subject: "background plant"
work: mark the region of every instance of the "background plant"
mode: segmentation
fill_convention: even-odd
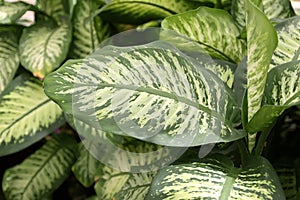
[[[295,15],[289,1],[249,0],[226,0],[222,1],[198,0],[163,1],[151,0],[136,1],[126,0],[99,1],[95,0],[68,1],[60,0],[39,0],[34,6],[22,2],[12,3],[1,1],[0,10],[0,58],[1,62],[0,81],[0,146],[1,164],[20,155],[20,159],[3,168],[2,189],[6,199],[55,199],[62,184],[73,183],[83,191],[80,198],[99,199],[203,199],[207,197],[215,199],[299,199],[299,149],[298,145],[300,88],[299,45],[300,36],[299,17]],[[105,39],[117,33],[135,28],[146,36],[148,27],[161,27],[155,42],[139,45],[120,47],[107,45],[102,48],[97,48]],[[149,161],[173,160],[174,151],[183,147],[187,148],[186,152],[171,165],[158,170],[157,166]],[[25,27],[20,17],[28,10],[35,11],[35,24]],[[137,153],[164,152],[153,157],[141,156],[129,159],[120,150]],[[217,143],[206,158],[199,158],[198,150],[212,143]],[[112,166],[106,165],[97,159],[99,152],[109,154]],[[118,147],[116,151],[109,151],[98,141],[107,141]],[[150,168],[131,174],[134,167],[144,165]],[[114,44],[115,40],[110,40],[105,44]],[[135,129],[127,125],[134,123]],[[165,145],[173,147],[165,149]]]

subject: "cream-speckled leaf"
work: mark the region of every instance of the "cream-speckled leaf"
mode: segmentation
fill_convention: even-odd
[[[277,32],[278,36],[278,45],[274,52],[271,63],[270,68],[271,69],[277,66],[288,62],[293,61],[299,60],[300,48],[300,16],[298,16],[286,20],[276,25],[275,28]]]
[[[58,27],[48,22],[43,22],[24,29],[22,35],[20,39],[20,57],[21,63],[25,68],[33,73],[36,77],[42,78],[49,73],[60,66],[60,65],[64,60],[66,58],[71,40],[72,30],[71,26],[68,24],[64,24]]]
[[[11,24],[16,22],[26,11],[30,9],[31,5],[27,4],[23,2],[13,2],[15,3],[8,2],[4,2],[4,4],[0,5],[0,24]]]
[[[89,124],[75,118],[71,115],[67,114],[66,118],[69,123],[77,132],[83,138],[82,143],[91,155],[102,163],[117,170],[125,172],[141,172],[147,171],[156,170],[162,167],[175,161],[185,152],[186,148],[181,148],[165,147],[145,142],[140,141],[130,137],[126,137],[113,134],[96,129]],[[137,153],[130,153],[132,152],[139,152]]]
[[[64,122],[61,109],[43,93],[41,82],[33,78],[26,75],[21,75],[12,82],[10,84],[6,90],[4,90],[0,97],[0,154],[1,156],[13,153],[25,148],[44,137],[46,135],[53,131]]]
[[[160,32],[159,38],[161,41],[165,41],[172,44],[173,45],[187,55],[197,60],[201,66],[202,67],[204,67],[212,72],[218,76],[222,81],[228,85],[228,87],[232,88],[233,84],[234,75],[236,68],[236,64],[224,60],[214,59],[210,56],[206,50],[202,48],[200,44],[196,41],[189,40],[191,39],[187,37],[186,37],[174,31],[172,31],[168,29],[161,29]],[[147,29],[150,30],[157,30],[155,29]]]
[[[111,29],[109,24],[103,20],[98,16],[93,17],[95,11],[98,9],[99,5],[96,1],[92,0],[82,0],[77,3],[74,14],[73,19],[73,38],[72,45],[70,49],[70,54],[72,58],[83,58],[93,51],[100,43],[110,35]]]
[[[69,1],[63,0],[37,0],[36,5],[39,9],[49,16],[53,17],[58,23],[60,23],[66,19],[66,15],[68,18],[70,13],[71,14],[68,9],[69,5],[68,6]],[[37,18],[38,20],[40,16],[37,16]],[[72,5],[70,5],[70,8],[72,8]],[[46,17],[45,19],[47,19]]]
[[[262,0],[264,11],[264,12],[269,19],[277,18],[278,19],[284,19],[289,18],[295,15],[294,11],[291,5],[291,1],[289,0]]]
[[[100,14],[104,19],[114,22],[132,24],[140,24],[145,23],[152,20],[162,19],[173,14],[180,13],[190,10],[195,9],[202,5],[214,5],[209,2],[205,2],[185,0],[167,0],[169,1],[161,0],[112,0],[103,8]]]
[[[233,87],[235,70],[236,70],[237,67],[236,64],[220,60],[211,60],[208,62],[202,62],[204,61],[196,58],[204,67],[212,72],[218,76],[223,82],[227,84],[227,86],[231,88]]]
[[[252,133],[263,130],[271,126],[286,109],[292,106],[300,104],[300,61],[293,61],[288,63],[278,66],[270,71],[267,78],[264,95],[263,105],[261,109],[257,112],[247,126],[247,131]]]
[[[125,199],[128,200],[140,200],[144,199],[149,189],[152,180],[156,172],[132,173],[126,172],[122,172],[108,167],[103,165],[101,165],[97,171],[96,178],[99,181],[95,185],[95,189],[98,199],[105,200],[112,200],[110,199],[121,200]]]
[[[269,19],[283,19],[291,17],[295,15],[290,2],[289,0],[252,0],[251,2],[260,8],[265,14],[268,18]],[[242,28],[245,27],[245,13],[244,0],[233,0],[232,3],[232,7],[231,12],[233,16],[233,17],[240,29],[244,29]]]
[[[196,200],[213,199],[211,200],[228,199],[262,199],[267,200],[280,199],[284,199],[284,194],[275,171],[267,160],[261,157],[254,157],[249,160],[242,169],[234,168],[232,163],[223,159],[217,158],[207,158],[197,163],[177,165],[167,167],[160,170],[153,180],[148,194],[145,200],[179,200],[183,199]]]
[[[246,17],[247,39],[247,96],[248,108],[247,113],[248,121],[250,121],[255,113],[258,111],[261,106],[267,75],[268,70],[272,55],[277,45],[277,35],[275,30],[272,25],[267,18],[259,8],[254,5],[250,0],[246,0]]]
[[[97,169],[100,164],[100,162],[94,157],[89,153],[88,149],[92,148],[93,142],[87,142],[84,146],[81,142],[78,146],[80,155],[79,156],[77,160],[72,167],[72,170],[75,176],[80,183],[86,187],[90,187],[94,182],[94,177]]]
[[[58,188],[69,175],[71,171],[71,167],[76,159],[76,141],[70,136],[64,134],[60,134],[53,137],[43,146],[33,154],[27,158],[20,164],[6,170],[2,182],[3,190],[7,200],[40,200],[52,193],[57,188]]]
[[[246,18],[245,11],[245,0],[232,0],[231,15],[232,13],[233,18],[235,21],[240,30],[242,30],[246,25],[246,21],[245,23]],[[252,0],[251,2],[256,5],[262,10],[263,10],[263,7],[262,0]]]
[[[227,12],[223,10],[210,8],[206,7],[201,7],[196,10],[191,11],[169,17],[163,20],[162,25],[163,28],[173,30],[184,36],[189,38],[189,39],[198,43],[200,48],[204,50],[212,56],[221,59],[237,63],[245,56],[246,50],[245,42],[238,38],[240,33],[231,16]]]
[[[0,70],[0,94],[12,80],[19,66],[19,54],[18,50],[19,40],[19,32],[18,28],[14,27],[10,27],[12,28],[0,28],[0,61],[1,65]]]
[[[87,59],[67,62],[55,72],[47,76],[44,83],[46,94],[60,105],[65,112],[72,114],[77,118],[99,129],[113,133],[129,136],[162,145],[179,146],[191,146],[208,143],[235,140],[245,135],[234,128],[237,124],[233,121],[239,116],[239,110],[235,103],[232,91],[217,77],[212,73],[199,65],[197,61],[185,55],[169,44],[162,42],[155,42],[133,47],[118,47],[108,46],[98,50]]]

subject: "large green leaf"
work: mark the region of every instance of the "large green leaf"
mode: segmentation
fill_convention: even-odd
[[[234,168],[230,160],[223,158],[214,157],[212,158],[206,158],[199,162],[191,164],[183,164],[166,167],[160,170],[153,180],[148,194],[146,198],[147,200],[154,199],[160,200],[162,199],[166,200],[193,199],[197,200],[208,199],[262,199],[266,200],[279,199],[284,199],[284,194],[275,171],[267,160],[261,157],[254,157],[249,160],[242,169]]]
[[[163,28],[170,29],[175,31],[189,38],[193,41],[198,42],[199,46],[198,48],[208,52],[208,53],[214,57],[236,63],[238,63],[245,55],[246,46],[244,41],[238,38],[240,33],[232,18],[226,11],[222,10],[204,7],[201,7],[196,10],[191,11],[169,17],[163,20],[162,25]]]
[[[77,118],[99,129],[113,133],[129,136],[162,145],[179,146],[191,146],[215,142],[238,140],[245,135],[235,129],[235,120],[239,115],[239,110],[236,106],[232,91],[218,78],[214,74],[200,66],[198,62],[180,52],[172,46],[163,42],[155,42],[150,44],[131,47],[117,47],[109,46],[98,50],[90,57],[84,60],[70,61],[66,63],[55,72],[47,76],[44,83],[46,94],[60,105],[65,112],[72,114]]]
[[[100,43],[110,35],[110,25],[104,21],[98,16],[93,17],[94,12],[98,9],[99,5],[96,1],[92,0],[82,0],[77,3],[74,14],[73,19],[73,38],[72,45],[70,49],[70,53],[72,58],[83,58],[93,51]]]
[[[131,24],[141,24],[149,21],[158,19],[162,19],[173,14],[179,13],[194,9],[202,5],[212,5],[211,3],[207,3],[202,1],[176,0],[171,0],[167,1],[163,0],[112,0],[103,8],[100,14],[104,19],[113,21],[114,22],[124,23]]]
[[[26,159],[20,164],[9,169],[5,172],[2,183],[3,189],[7,200],[40,200],[50,194],[63,183],[63,182],[70,174],[72,165],[76,159],[76,141],[70,136],[64,134],[60,134],[52,138],[40,149]]]
[[[25,75],[21,75],[12,82],[8,87],[0,96],[0,156],[16,152],[30,145],[44,137],[46,135],[53,131],[64,122],[61,109],[44,94],[41,83],[40,81]]]
[[[250,0],[246,0],[246,16],[247,38],[247,88],[248,116],[248,121],[250,121],[255,113],[258,111],[261,106],[262,99],[268,71],[272,55],[277,45],[277,35],[272,25],[267,18],[259,8],[254,5]]]
[[[75,176],[80,182],[82,184],[86,187],[90,187],[94,182],[94,177],[97,169],[100,164],[100,162],[94,157],[89,153],[88,149],[92,148],[93,142],[88,142],[84,144],[80,143],[79,146],[79,152],[80,154],[77,160],[72,167],[72,170]],[[84,146],[86,145],[87,147]]]
[[[0,74],[0,94],[12,80],[18,68],[19,64],[19,54],[18,50],[19,38],[19,29],[15,27],[12,27],[8,28],[0,28],[0,61],[1,65]]]
[[[278,36],[278,45],[274,52],[271,63],[270,68],[271,69],[277,66],[288,62],[293,61],[299,60],[300,48],[300,16],[298,17],[294,17],[286,20],[276,25],[275,28],[277,32]]]
[[[30,27],[24,29],[22,35],[20,39],[20,59],[23,66],[30,71],[36,76],[40,78],[44,78],[44,76],[55,69],[59,67],[62,62],[66,58],[71,40],[72,30],[71,26],[68,24],[64,24],[58,27],[54,25],[49,22],[42,22],[37,24]]]
[[[99,179],[95,186],[95,190],[97,194],[98,199],[105,200],[112,200],[110,199],[121,200],[125,199],[128,200],[140,200],[144,199],[146,195],[151,184],[151,182],[156,172],[132,173],[126,173],[115,170],[106,166],[100,166],[97,173],[96,178]]]
[[[0,24],[11,24],[16,22],[26,11],[30,9],[31,5],[27,4],[23,2],[15,2],[13,3],[9,2],[5,2],[1,5],[0,6]]]
[[[292,106],[300,104],[300,61],[294,61],[276,67],[271,70],[268,74],[264,95],[263,106],[254,116],[250,121],[246,128],[247,128],[248,132],[252,133],[263,130],[271,126],[286,109]]]

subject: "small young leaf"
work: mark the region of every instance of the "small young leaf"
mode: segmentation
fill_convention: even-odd
[[[0,6],[0,24],[12,24],[16,22],[26,11],[30,9],[31,5],[27,4],[23,2],[15,2],[13,3],[9,2],[5,2],[1,5]]]
[[[4,27],[0,28],[0,61],[1,65],[0,76],[0,94],[12,80],[19,66],[19,54],[18,50],[20,30],[18,27],[16,27],[2,28]]]
[[[254,114],[258,111],[261,106],[267,75],[268,70],[272,55],[277,45],[277,35],[275,30],[272,25],[267,18],[259,8],[254,5],[250,0],[246,0],[246,17],[247,39],[247,43],[248,47],[247,52],[247,87],[248,117],[248,121],[250,121]]]
[[[60,66],[60,65],[64,60],[66,58],[71,40],[72,30],[71,26],[68,24],[64,24],[58,27],[48,22],[42,22],[37,24],[30,27],[24,29],[20,41],[20,59],[23,66],[30,71],[37,77],[42,78],[49,73]]]
[[[162,21],[162,27],[164,28],[173,30],[189,38],[193,41],[199,43],[199,48],[203,49],[208,52],[212,56],[221,59],[237,63],[245,56],[246,50],[245,42],[238,38],[240,33],[233,20],[231,16],[227,12],[223,10],[204,7],[201,7],[196,10],[191,11],[184,13],[168,17]]]
[[[8,87],[0,96],[0,156],[1,156],[13,153],[25,148],[39,140],[54,130],[64,122],[61,109],[44,94],[41,82],[27,75],[22,75],[12,81]]]
[[[66,113],[72,114],[77,118],[97,128],[113,133],[129,136],[162,145],[175,146],[191,146],[216,142],[237,140],[245,135],[233,128],[236,124],[232,121],[239,116],[239,110],[236,106],[232,91],[215,75],[209,71],[199,66],[198,62],[185,55],[169,44],[162,42],[155,42],[145,45],[141,45],[134,47],[116,47],[110,46],[100,49],[88,58],[81,61],[77,60],[68,62],[55,72],[47,76],[44,83],[46,93],[60,105]]]
[[[233,164],[223,158],[218,157],[206,158],[197,163],[176,165],[163,168],[158,173],[153,180],[148,194],[145,200],[158,200],[162,199],[167,200],[192,199],[266,199],[270,200],[275,199],[284,199],[284,194],[275,171],[270,163],[265,159],[261,157],[254,157],[249,160],[242,169],[237,169],[233,167]]]
[[[76,159],[76,141],[70,136],[63,134],[53,136],[45,145],[23,161],[22,163],[7,170],[4,175],[2,184],[5,196],[6,196],[7,200],[40,200],[50,194],[61,185],[71,172],[71,167]]]

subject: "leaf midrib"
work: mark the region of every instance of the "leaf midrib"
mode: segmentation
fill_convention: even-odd
[[[48,58],[47,54],[48,54],[47,50],[49,45],[48,45],[52,37],[56,32],[57,31],[59,30],[59,27],[57,28],[52,29],[52,31],[46,39],[44,45],[44,50],[43,55],[44,53],[43,58],[43,66],[41,66],[42,68],[46,68],[48,67],[45,62],[46,62],[46,58]],[[38,67],[39,69],[39,66],[37,66]]]
[[[20,121],[30,114],[34,112],[36,110],[37,110],[52,100],[48,99],[46,100],[45,100],[40,103],[39,104],[28,111],[26,112],[18,118],[12,123],[0,132],[0,134],[2,134],[9,129],[15,125]],[[28,134],[27,132],[26,134]]]
[[[175,101],[183,103],[189,106],[205,112],[222,121],[228,123],[228,120],[227,120],[221,115],[215,111],[205,106],[201,105],[198,103],[192,101],[184,97],[177,96],[166,92],[151,88],[144,87],[140,87],[129,85],[110,84],[106,83],[102,83],[97,85],[98,86],[96,87],[101,89],[107,87],[120,89],[124,89],[134,91],[144,92],[150,94],[159,96],[174,100]],[[87,84],[77,83],[79,85],[88,87],[89,86],[94,86],[92,87],[96,86],[92,84]]]
[[[57,148],[53,150],[49,156],[44,162],[41,166],[39,166],[38,170],[34,173],[28,181],[24,189],[21,198],[22,196],[21,200],[22,198],[23,200],[23,196],[26,195],[26,192],[28,188],[36,177],[37,175],[38,174],[43,170],[47,163],[48,164],[52,159],[52,158],[59,154],[60,152],[68,148],[62,148],[57,145],[55,145]]]

